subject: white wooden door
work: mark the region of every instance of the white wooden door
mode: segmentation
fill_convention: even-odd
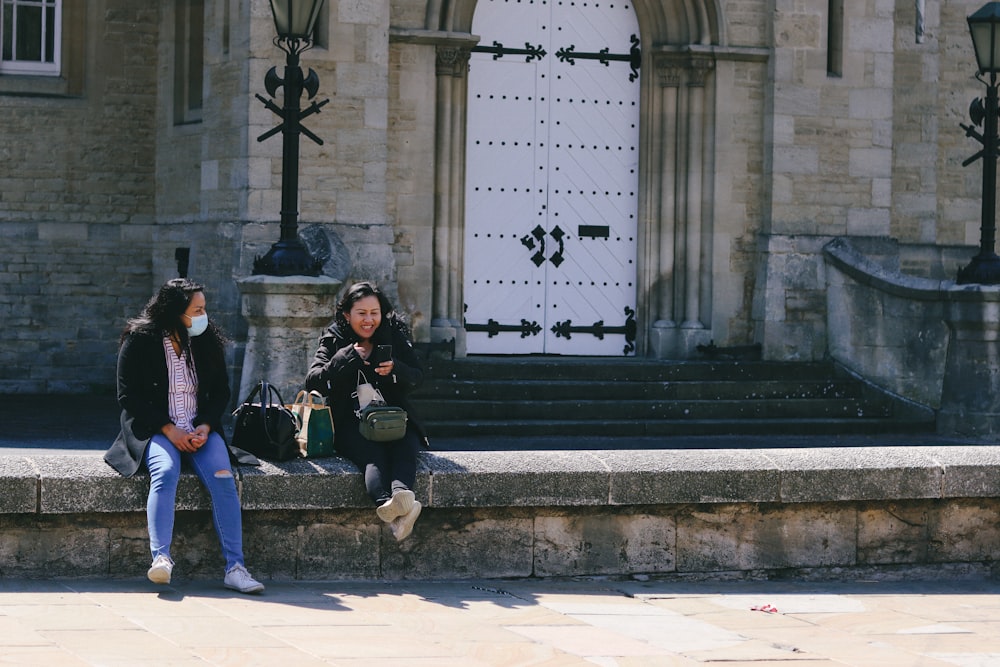
[[[634,353],[639,109],[637,20],[632,6],[625,3],[562,3],[479,0],[472,27],[482,40],[470,59],[466,159],[464,302],[468,352],[474,354],[525,354],[618,355]]]

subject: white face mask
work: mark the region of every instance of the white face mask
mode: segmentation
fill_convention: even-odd
[[[198,336],[205,332],[208,326],[209,321],[207,313],[190,318],[192,323],[190,327],[187,327],[188,334],[193,337]]]

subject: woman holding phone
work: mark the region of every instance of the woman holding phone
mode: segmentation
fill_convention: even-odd
[[[414,416],[406,395],[421,383],[423,374],[408,328],[379,288],[369,282],[359,282],[349,288],[338,304],[334,321],[320,338],[319,345],[306,377],[306,390],[316,390],[328,398],[335,426],[337,452],[354,463],[363,474],[367,492],[375,503],[377,517],[388,525],[396,540],[401,541],[410,535],[422,508],[412,489],[415,481],[417,455],[421,446],[426,446],[426,437]],[[379,391],[387,403],[405,409],[408,416],[406,432],[401,440],[377,442],[366,440],[359,431],[357,389],[360,377]]]

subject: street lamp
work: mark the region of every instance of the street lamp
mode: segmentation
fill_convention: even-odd
[[[987,86],[986,99],[977,98],[971,103],[969,113],[974,126],[961,125],[967,136],[972,136],[983,145],[983,149],[962,163],[965,167],[983,157],[983,183],[980,251],[967,266],[959,270],[957,284],[1000,284],[1000,259],[994,251],[996,234],[996,188],[998,145],[998,100],[997,75],[1000,68],[1000,2],[989,2],[967,18],[978,65],[977,78]],[[981,134],[974,129],[980,125],[984,127]],[[981,77],[986,73],[990,74],[988,82]]]
[[[330,101],[314,102],[303,111],[299,102],[304,90],[311,100],[318,92],[319,80],[312,68],[305,77],[299,65],[299,54],[312,47],[313,30],[324,0],[269,0],[277,34],[272,42],[287,54],[283,78],[278,76],[276,68],[272,67],[265,76],[265,88],[273,99],[279,87],[283,87],[283,106],[279,107],[272,101],[257,93],[256,98],[282,119],[281,124],[258,137],[259,143],[281,131],[283,137],[280,238],[264,256],[255,258],[253,273],[276,276],[308,275],[319,276],[322,263],[313,258],[299,239],[297,231],[298,203],[299,135],[304,134],[320,146],[324,142],[300,123],[302,119],[317,112]]]

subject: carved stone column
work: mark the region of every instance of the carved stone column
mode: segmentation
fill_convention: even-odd
[[[437,103],[435,186],[434,257],[431,334],[432,340],[455,340],[456,354],[464,357],[465,345],[463,321],[462,273],[464,260],[464,157],[467,76],[470,48],[441,45],[436,49]]]
[[[678,356],[675,311],[677,282],[676,269],[676,241],[678,214],[677,178],[680,170],[678,150],[679,131],[682,115],[678,107],[680,100],[679,91],[683,78],[684,68],[673,59],[659,58],[655,64],[658,86],[657,111],[651,144],[658,153],[656,163],[659,173],[656,189],[657,199],[649,233],[650,259],[649,271],[652,277],[651,306],[650,354],[656,358],[672,358]]]

